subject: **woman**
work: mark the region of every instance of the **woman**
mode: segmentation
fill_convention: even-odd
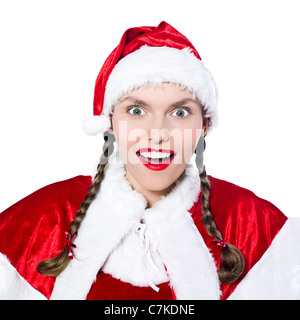
[[[161,22],[158,27],[140,27],[127,30],[116,48],[106,60],[96,80],[93,117],[85,122],[84,127],[88,134],[104,133],[103,152],[94,178],[80,176],[44,187],[0,214],[1,233],[0,238],[2,281],[0,289],[4,298],[93,299],[197,299],[300,298],[297,267],[300,263],[300,254],[295,244],[299,238],[299,221],[288,219],[275,206],[244,189],[227,182],[208,176],[203,163],[204,137],[217,122],[217,92],[213,78],[202,62],[198,53],[189,40],[166,22]],[[190,164],[195,160],[196,168]]]

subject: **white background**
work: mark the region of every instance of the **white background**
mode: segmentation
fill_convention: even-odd
[[[298,0],[254,0],[250,1],[232,0],[189,0],[185,1],[167,0],[136,1],[46,0],[0,0],[0,35],[1,39],[0,64],[0,212],[14,203],[42,186],[80,174],[91,174],[101,153],[102,136],[94,137],[86,136],[82,129],[82,120],[92,115],[93,90],[96,77],[105,59],[118,43],[124,31],[130,27],[145,25],[156,26],[164,19],[189,38],[199,52],[204,62],[213,74],[219,90],[220,125],[207,138],[207,149],[205,153],[205,163],[209,174],[252,190],[259,196],[272,202],[288,216],[300,216],[298,201],[300,196],[299,183],[300,178],[299,129],[300,104],[299,99],[300,56],[299,35],[300,25]]]

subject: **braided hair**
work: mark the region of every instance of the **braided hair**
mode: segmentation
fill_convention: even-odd
[[[238,248],[231,244],[223,241],[223,237],[217,227],[212,214],[210,210],[209,202],[210,196],[210,182],[207,176],[206,169],[203,163],[203,152],[205,149],[205,141],[202,136],[199,141],[195,152],[196,156],[195,162],[200,176],[201,183],[202,197],[201,195],[202,221],[208,234],[215,238],[216,242],[223,242],[227,245],[221,247],[221,261],[219,270],[218,274],[220,282],[227,284],[232,282],[236,280],[243,272],[245,263],[243,254],[241,252]]]
[[[114,149],[114,144],[115,139],[114,135],[108,132],[104,132],[104,137],[103,154],[101,155],[99,163],[97,167],[97,172],[90,187],[87,195],[76,213],[75,218],[72,222],[68,231],[71,240],[77,235],[77,234],[81,224],[83,220],[90,205],[95,198],[100,189],[102,182],[104,178],[104,170],[108,162],[109,156],[113,153]],[[45,260],[39,263],[36,269],[38,273],[47,276],[58,276],[67,266],[70,261],[69,252],[69,245],[68,241],[63,251],[58,255],[56,257]]]

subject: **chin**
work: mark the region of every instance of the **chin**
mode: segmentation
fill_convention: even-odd
[[[143,188],[150,191],[155,192],[162,192],[172,187],[175,182],[174,180],[170,181],[157,181],[157,178],[156,180],[152,182],[148,182],[142,185]]]
[[[141,187],[147,190],[157,192],[161,192],[173,187],[176,181],[182,173],[184,170],[184,168],[179,168],[172,166],[165,170],[159,171],[154,171],[144,168],[140,171],[143,172],[138,176],[140,176],[139,183]]]

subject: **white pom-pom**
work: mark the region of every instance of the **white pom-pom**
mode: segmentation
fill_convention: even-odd
[[[99,116],[93,116],[83,121],[83,128],[86,134],[91,135],[96,135],[104,132],[110,129],[111,125],[111,123],[109,117],[105,115],[101,115]]]

